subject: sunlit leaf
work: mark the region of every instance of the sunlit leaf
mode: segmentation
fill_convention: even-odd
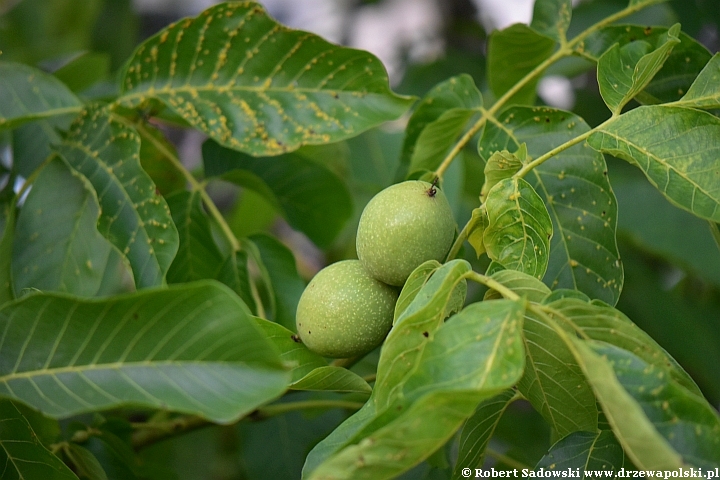
[[[611,471],[613,477],[624,465],[624,452],[610,430],[594,432],[574,432],[554,444],[550,450],[538,463],[535,468],[541,468],[551,471],[556,471],[566,473],[579,474],[576,478],[586,479],[594,478],[594,474],[587,474],[588,471],[596,472]]]
[[[406,280],[396,303],[394,314],[394,324],[404,312],[430,277],[442,265],[434,260],[428,260],[415,269]]]
[[[549,288],[541,281],[537,278],[516,270],[501,270],[491,275],[491,278],[521,296],[526,297],[528,301],[535,302],[540,302],[551,293]],[[490,289],[485,293],[484,300],[502,298],[501,294],[493,289]]]
[[[31,425],[13,400],[5,399],[0,399],[0,415],[2,426],[0,430],[0,462],[3,466],[2,477],[9,479],[31,479],[40,478],[50,480],[69,480],[78,478],[59,458],[54,455],[40,442]]]
[[[720,54],[715,54],[710,60],[697,77],[684,96],[673,105],[696,108],[720,108]]]
[[[211,177],[219,177],[258,192],[275,205],[293,227],[304,232],[320,247],[327,247],[340,231],[352,213],[352,200],[345,184],[339,177],[317,162],[307,159],[296,153],[292,153],[270,158],[258,158],[225,148],[212,141],[208,141],[203,144],[203,158],[206,176]]]
[[[516,155],[511,153],[506,150],[503,150],[492,154],[487,160],[484,168],[485,180],[480,195],[481,199],[485,199],[491,188],[501,181],[511,177],[522,167],[523,163]]]
[[[73,124],[69,133],[57,150],[68,164],[87,178],[97,193],[101,213],[97,229],[127,257],[132,268],[136,286],[140,288],[162,284],[166,273],[178,248],[177,232],[165,200],[156,193],[155,187],[148,175],[141,168],[139,159],[140,139],[135,131],[110,115],[104,108],[97,106],[86,108]]]
[[[0,62],[0,129],[15,127],[29,121],[71,113],[79,113],[81,104],[80,100],[61,82],[56,78],[37,69],[23,64],[11,62]]]
[[[18,215],[13,244],[12,270],[15,295],[20,297],[28,289],[65,292],[81,296],[93,296],[98,292],[111,255],[112,246],[96,229],[99,213],[99,206],[95,192],[85,178],[72,171],[57,158],[45,166],[35,181]]]
[[[356,135],[377,124],[397,118],[410,106],[411,99],[395,96],[389,89],[386,71],[378,59],[368,53],[331,44],[314,34],[292,30],[273,21],[259,4],[252,2],[228,2],[211,7],[196,17],[183,19],[163,29],[139,46],[123,72],[121,104],[136,107],[149,98],[159,99],[189,123],[223,145],[257,155],[273,155],[293,150],[304,144],[328,143]]]
[[[494,31],[489,38],[487,58],[488,78],[490,86],[494,95],[499,98],[535,68],[551,55],[556,45],[553,39],[537,32],[525,24],[518,23],[501,30]],[[506,104],[534,104],[538,79],[535,78],[516,93]]]
[[[598,83],[601,95],[613,114],[619,114],[624,106],[650,83],[655,74],[660,70],[675,45],[681,42],[677,36],[680,30],[680,25],[676,24],[657,40],[656,49],[649,43],[641,41],[632,42],[621,47],[617,44],[610,48],[599,58],[597,67]]]
[[[550,240],[552,236],[552,222],[542,200],[530,184],[523,179],[508,178],[497,183],[488,193],[486,204],[488,224],[483,233],[483,241],[489,257],[507,268],[523,272],[541,279],[544,275],[549,261]]]
[[[57,294],[31,294],[0,309],[0,330],[5,331],[0,358],[0,394],[20,400],[55,418],[63,418],[80,413],[130,405],[172,410],[199,415],[216,422],[231,422],[281,394],[286,388],[289,374],[282,369],[278,354],[234,293],[215,282],[199,282],[167,289],[156,289],[100,300],[81,300]]]
[[[720,222],[720,165],[717,161],[720,146],[715,140],[720,137],[720,120],[711,114],[693,109],[665,106],[647,106],[634,109],[622,115],[588,137],[588,144],[600,152],[608,153],[628,161],[642,170],[650,182],[674,204],[702,218]]]
[[[620,296],[623,280],[623,272],[616,241],[617,203],[607,177],[607,167],[603,156],[586,146],[576,145],[561,152],[535,168],[525,177],[544,201],[553,222],[553,233],[548,270],[543,280],[551,289],[562,288],[577,289],[592,297],[614,305]],[[571,113],[547,108],[514,107],[500,114],[499,120],[505,125],[502,129],[493,124],[487,126],[478,148],[485,159],[494,152],[504,150],[514,151],[523,143],[527,143],[528,157],[535,158],[588,131],[589,127],[581,118]]]

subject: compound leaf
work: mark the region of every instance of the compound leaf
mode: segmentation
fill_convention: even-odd
[[[366,52],[334,45],[311,33],[292,30],[273,21],[256,2],[227,2],[209,8],[196,17],[183,19],[165,28],[139,46],[123,71],[121,104],[134,108],[151,98],[160,100],[189,123],[224,146],[258,155],[274,155],[293,150],[304,144],[329,143],[356,135],[369,128],[400,116],[410,105],[411,99],[394,95],[390,90],[385,69],[377,58]]]

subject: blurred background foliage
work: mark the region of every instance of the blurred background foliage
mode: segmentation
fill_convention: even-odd
[[[715,407],[720,403],[720,250],[707,223],[670,204],[647,181],[639,170],[608,157],[610,179],[619,202],[618,244],[625,267],[625,283],[618,307],[662,345],[686,368]],[[489,104],[492,100],[485,77],[485,54],[488,35],[494,29],[531,18],[531,0],[269,0],[260,2],[282,23],[321,34],[329,40],[373,51],[387,65],[396,92],[421,96],[441,80],[460,73],[471,74]],[[82,98],[100,100],[117,92],[116,74],[140,41],[181,16],[194,15],[214,2],[205,0],[0,0],[0,60],[26,63],[55,74]],[[341,422],[346,414],[338,410],[296,413],[265,419],[248,419],[235,426],[206,428],[143,449],[140,463],[128,463],[121,442],[94,441],[86,445],[114,478],[238,479],[297,478],[308,450]],[[333,146],[305,149],[303,156],[328,168],[342,180],[353,198],[353,216],[330,247],[322,250],[290,226],[275,206],[260,194],[221,182],[211,184],[211,193],[239,238],[269,232],[291,249],[301,278],[306,281],[325,264],[354,256],[354,233],[362,208],[373,195],[394,181],[405,126],[399,121]],[[488,464],[501,468],[535,464],[549,446],[551,435],[543,420],[526,404],[517,401],[506,413],[493,440]],[[594,127],[609,116],[598,91],[593,68],[581,61],[568,61],[555,66],[540,83],[538,103],[573,110]],[[715,0],[673,0],[642,11],[626,23],[669,26],[680,21],[684,30],[714,53],[720,48],[720,11]],[[466,149],[446,174],[443,186],[461,226],[476,206],[483,181],[483,163],[476,151]],[[576,3],[569,37],[625,5],[627,0],[589,0]],[[200,169],[200,133],[163,126],[188,167]],[[454,449],[452,442],[445,449],[402,478],[447,478],[444,466]],[[0,156],[6,172],[11,158],[12,135],[0,136]],[[285,302],[292,307],[300,292],[294,272],[289,272]],[[361,375],[372,370],[373,354],[354,367]],[[469,247],[463,254],[482,272],[488,260],[477,260]],[[334,396],[338,394],[293,393],[292,399]],[[4,176],[4,200],[17,182]],[[469,301],[481,300],[483,291],[470,291]]]

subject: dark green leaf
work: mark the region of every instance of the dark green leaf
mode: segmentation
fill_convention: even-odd
[[[623,273],[616,241],[617,203],[606,174],[607,168],[603,156],[583,145],[576,145],[565,150],[534,169],[527,178],[545,202],[553,222],[553,233],[548,271],[543,281],[552,289],[561,288],[577,289],[591,297],[615,305],[622,289]],[[547,108],[514,107],[504,112],[498,119],[505,126],[502,130],[493,124],[487,126],[479,147],[480,153],[487,158],[494,152],[505,149],[514,152],[523,142],[527,144],[529,158],[535,158],[588,131],[589,127],[581,118],[571,113]]]
[[[633,463],[638,469],[671,470],[687,465],[709,469],[716,467],[720,462],[720,418],[715,410],[702,398],[690,393],[675,382],[665,369],[647,363],[632,353],[602,342],[582,342],[575,340],[576,355],[594,389],[605,414],[618,440]]]
[[[59,115],[34,121],[20,125],[12,131],[12,142],[13,170],[20,175],[27,178],[53,153],[52,146],[60,143],[62,139],[59,132],[67,130],[77,115],[73,113],[68,115]]]
[[[480,199],[485,199],[491,188],[501,181],[511,177],[523,166],[523,162],[516,155],[511,153],[506,150],[503,150],[492,154],[487,160],[484,171],[485,179],[480,195]]]
[[[595,478],[593,474],[587,475],[588,471],[596,472],[611,471],[613,477],[624,466],[624,452],[611,431],[601,431],[597,432],[574,432],[555,443],[547,454],[536,464],[536,469],[543,468],[550,471],[579,473],[581,479]]]
[[[65,451],[66,454],[69,458],[81,478],[91,480],[108,480],[108,477],[96,457],[87,449],[75,443],[69,443]]]
[[[518,385],[518,389],[530,402],[554,430],[559,437],[563,437],[575,431],[597,431],[598,410],[593,392],[572,352],[545,317],[538,315],[534,312],[527,312],[523,329],[526,354],[526,366],[524,374]]]
[[[67,87],[54,77],[30,66],[11,62],[0,62],[0,125],[0,129],[15,127],[29,121],[71,113],[79,113],[81,103]]]
[[[325,167],[296,153],[269,158],[258,158],[222,147],[213,141],[208,141],[203,144],[203,154],[206,176],[210,177],[221,176],[226,180],[256,191],[272,202],[286,217],[291,226],[302,231],[319,246],[327,247],[337,235],[353,212],[352,200],[343,181]]]
[[[621,47],[617,44],[609,49],[599,58],[597,68],[598,83],[601,94],[605,102],[613,114],[619,114],[624,106],[649,84],[655,75],[661,68],[675,45],[681,42],[678,37],[680,26],[676,24],[658,39],[654,51],[650,43],[638,41],[627,44]]]
[[[243,301],[247,305],[251,312],[256,313],[258,309],[257,303],[253,294],[253,288],[249,270],[248,261],[249,256],[246,251],[241,250],[229,253],[220,266],[215,279],[230,287]]]
[[[472,415],[465,423],[460,434],[458,458],[452,476],[453,480],[458,480],[466,477],[462,475],[462,468],[478,468],[482,466],[485,457],[486,449],[502,415],[516,397],[515,390],[509,389],[504,392],[488,400],[483,401],[476,409]]]
[[[657,188],[674,204],[689,211],[699,217],[714,221],[720,221],[720,165],[717,161],[719,146],[715,140],[720,134],[720,120],[711,114],[697,110],[666,106],[645,106],[629,111],[595,132],[588,139],[588,144],[598,151],[611,154],[628,161],[642,170],[653,185]]]
[[[18,216],[14,236],[12,266],[13,284],[16,297],[22,295],[28,289],[65,292],[77,295],[90,297],[97,294],[113,248],[96,228],[99,215],[99,206],[93,188],[85,178],[71,170],[60,160],[56,158],[44,167],[28,195]]]
[[[710,52],[696,40],[681,31],[678,36],[680,43],[675,45],[663,66],[655,75],[643,91],[638,94],[637,99],[644,103],[661,103],[679,100],[688,90],[698,74],[711,58]],[[578,45],[575,52],[596,63],[605,51],[617,43],[621,47],[633,42],[640,41],[647,42],[652,45],[656,45],[661,37],[666,36],[669,29],[665,27],[648,27],[637,25],[612,25],[603,28],[593,33],[583,42]]]
[[[17,212],[16,205],[16,198],[10,204],[4,206],[5,212],[5,224],[0,245],[0,307],[15,298],[12,280],[12,270],[11,265],[13,254],[12,250],[13,244]]]
[[[143,170],[149,175],[159,192],[164,196],[185,189],[187,180],[170,158],[179,158],[174,146],[161,131],[146,123],[135,122],[133,126],[141,136],[140,160]]]
[[[523,179],[508,178],[496,184],[488,193],[486,203],[488,222],[483,234],[483,241],[489,258],[501,264],[506,268],[520,271],[542,279],[547,269],[549,259],[550,241],[553,232],[552,221],[542,200],[530,184]]]
[[[191,285],[146,291],[102,300],[80,300],[55,294],[31,294],[0,309],[0,329],[5,332],[0,365],[0,394],[19,399],[53,417],[62,418],[81,413],[132,404],[196,414],[217,422],[231,422],[282,393],[286,389],[289,373],[281,369],[278,353],[234,293],[215,282],[198,282]]]
[[[22,479],[69,480],[78,478],[61,460],[44,447],[35,434],[30,424],[13,401],[1,398],[0,403],[0,426],[0,462],[3,466],[2,478],[7,480]]]
[[[73,92],[78,93],[103,80],[108,78],[110,71],[110,57],[108,53],[86,52],[77,56],[57,70],[53,74]]]
[[[368,383],[361,377],[351,371],[341,367],[331,366],[320,366],[310,372],[302,378],[292,383],[289,388],[293,390],[327,391],[348,392],[371,393],[372,389]]]
[[[550,294],[550,289],[537,278],[516,270],[501,270],[491,275],[492,279],[500,283],[519,295],[526,297],[528,301],[539,303]],[[497,291],[490,289],[485,293],[484,300],[503,298]]]
[[[489,84],[494,95],[499,98],[530,72],[550,56],[555,48],[556,44],[552,38],[538,33],[525,24],[515,24],[504,29],[493,32],[489,38],[487,63]],[[538,79],[536,78],[525,86],[510,99],[505,104],[534,104]]]
[[[682,98],[675,103],[675,105],[694,108],[704,108],[715,109],[720,108],[720,54],[715,54],[706,65],[700,73]]]
[[[69,133],[57,150],[68,164],[87,178],[97,193],[101,213],[97,228],[130,262],[137,289],[161,284],[178,248],[177,232],[164,198],[157,194],[155,187],[148,175],[142,170],[139,159],[140,139],[137,133],[118,119],[111,117],[107,110],[97,106],[86,108],[73,124]]]
[[[402,148],[399,168],[396,177],[397,182],[403,180],[408,173],[408,168],[416,150],[419,137],[427,126],[440,118],[446,111],[456,108],[472,109],[482,106],[482,98],[471,76],[464,74],[445,80],[432,88],[416,106],[405,130],[405,135]]]
[[[123,94],[119,101],[133,108],[149,98],[159,99],[187,121],[223,145],[257,155],[273,155],[296,149],[301,145],[327,143],[354,136],[371,127],[400,116],[410,105],[412,99],[395,96],[389,89],[385,69],[378,59],[365,52],[333,45],[313,34],[292,30],[273,21],[259,4],[252,2],[229,2],[211,7],[195,18],[183,19],[162,30],[141,45],[127,64],[122,81]]]
[[[532,21],[530,27],[542,34],[553,39],[561,44],[565,43],[567,30],[572,16],[572,4],[571,0],[536,0],[534,6]]]
[[[252,236],[248,239],[254,246],[259,256],[259,260],[267,274],[267,280],[270,284],[274,307],[272,312],[268,312],[270,318],[294,332],[296,328],[295,318],[298,301],[305,288],[305,281],[299,276],[293,252],[275,238],[268,235],[259,234]]]
[[[327,362],[324,358],[308,349],[293,332],[279,324],[263,319],[255,317],[255,320],[263,331],[265,335],[275,346],[279,352],[284,365],[291,369],[291,382],[297,382],[316,369],[327,366]]]

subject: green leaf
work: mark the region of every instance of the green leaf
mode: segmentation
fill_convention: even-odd
[[[0,307],[15,298],[14,289],[12,279],[12,270],[11,265],[13,254],[12,250],[15,232],[15,228],[17,212],[16,203],[16,196],[9,204],[4,206],[5,213],[4,218],[6,219],[1,241],[0,242]]]
[[[0,462],[3,466],[3,479],[31,479],[40,478],[50,480],[69,480],[78,478],[61,460],[44,447],[33,430],[31,425],[13,401],[8,399],[0,399],[0,417],[2,421],[0,431]]]
[[[87,107],[73,124],[63,143],[57,146],[57,151],[71,167],[86,177],[97,193],[101,213],[97,229],[129,259],[137,289],[161,284],[178,248],[177,232],[164,198],[157,194],[154,185],[149,177],[141,168],[139,159],[140,139],[134,130],[112,116],[102,107]]]
[[[488,219],[485,205],[474,209],[471,214],[470,227],[467,238],[468,241],[475,251],[477,258],[479,258],[482,254],[486,252],[486,249],[484,241],[484,232],[488,225]]]
[[[482,106],[482,98],[472,77],[466,73],[450,78],[438,84],[430,90],[416,106],[406,128],[402,148],[399,167],[395,178],[397,182],[405,179],[408,173],[408,168],[416,150],[419,138],[425,128],[440,118],[446,111],[457,108],[464,109],[472,109]]]
[[[506,390],[520,377],[523,367],[523,349],[520,335],[524,303],[506,300],[471,304],[439,328],[421,355],[417,368],[405,383],[397,407],[390,408],[381,420],[393,419],[355,444],[348,446],[330,458],[315,470],[310,478],[364,478],[373,479],[392,478],[422,461],[443,445],[473,412],[478,402]]]
[[[418,137],[409,166],[409,175],[426,170],[433,171],[438,167],[447,154],[456,143],[458,139],[480,116],[479,105],[476,109],[454,108],[447,110],[438,118],[427,125]]]
[[[534,169],[526,178],[544,200],[553,222],[553,233],[548,270],[543,281],[552,289],[561,288],[577,289],[591,297],[614,305],[620,296],[623,280],[623,272],[616,240],[617,202],[607,177],[607,166],[602,155],[583,145],[576,145],[563,151]],[[523,142],[527,144],[529,158],[535,158],[588,131],[589,127],[581,118],[571,113],[547,108],[514,107],[502,113],[498,119],[504,128],[491,124],[487,126],[479,145],[479,152],[486,158],[496,151],[504,150],[515,151]]]
[[[225,148],[212,141],[208,141],[203,144],[203,158],[206,176],[211,177],[220,176],[224,179],[258,192],[273,203],[293,227],[303,232],[320,247],[326,247],[333,241],[352,214],[352,199],[343,181],[325,167],[296,153],[288,154],[271,158],[257,158]]]
[[[480,199],[485,199],[491,188],[501,181],[511,177],[523,166],[523,162],[515,155],[505,150],[492,154],[487,160],[484,171],[485,179],[480,195]]]
[[[679,100],[688,90],[698,74],[711,58],[710,52],[699,42],[683,32],[679,32],[680,43],[675,45],[661,68],[643,90],[636,97],[638,101],[645,103],[663,103]],[[621,47],[631,43],[641,41],[653,45],[657,45],[661,38],[666,37],[669,29],[665,27],[646,27],[638,25],[612,25],[603,28],[593,33],[576,47],[576,53],[596,63],[605,51],[617,43]]]
[[[75,96],[64,84],[54,77],[30,66],[12,62],[0,62],[0,119],[0,129],[13,128],[30,121],[60,115],[79,112],[81,103]]]
[[[633,354],[614,346],[600,342],[583,342],[574,339],[576,355],[593,387],[605,414],[618,440],[637,469],[668,470],[676,469],[686,465],[711,469],[720,464],[720,418],[715,410],[702,398],[690,393],[673,380],[665,369],[648,364]]]
[[[523,330],[526,354],[526,366],[524,374],[518,385],[518,389],[549,424],[560,438],[576,431],[597,431],[598,411],[595,397],[592,390],[572,352],[545,317],[539,315],[534,312],[526,312]]]
[[[214,282],[198,282],[190,285],[145,291],[101,300],[81,300],[57,294],[31,294],[0,309],[0,330],[5,331],[0,366],[0,394],[18,399],[54,418],[63,418],[81,413],[129,405],[172,410],[198,415],[219,423],[232,422],[282,393],[286,388],[289,374],[281,369],[278,353],[256,324],[247,309],[229,289]]]
[[[90,297],[96,295],[101,285],[105,269],[111,257],[113,247],[96,229],[99,213],[99,207],[95,192],[85,178],[72,171],[60,160],[56,158],[44,167],[34,183],[18,215],[13,244],[12,273],[15,296],[21,296],[28,289],[63,292]]]
[[[611,154],[628,161],[642,170],[650,182],[674,204],[702,218],[713,221],[720,221],[720,168],[717,162],[717,145],[715,140],[720,134],[720,120],[711,114],[697,110],[666,106],[647,106],[637,108],[626,113],[599,129],[588,138],[588,144],[600,152]]]
[[[249,270],[248,261],[249,256],[246,251],[241,250],[230,252],[219,267],[215,279],[223,283],[232,289],[244,302],[251,312],[256,313],[258,309],[253,292],[253,288]]]
[[[300,276],[298,272],[295,258],[292,251],[274,237],[262,234],[252,235],[248,240],[256,250],[263,268],[266,272],[273,299],[273,311],[268,313],[270,318],[294,332],[296,328],[295,318],[298,302],[305,288],[305,282]]]
[[[483,233],[483,240],[489,258],[501,264],[506,268],[520,271],[541,279],[546,272],[549,259],[550,241],[553,232],[552,223],[543,201],[530,184],[523,179],[508,178],[497,183],[488,193],[486,204],[488,224]]]
[[[480,468],[483,464],[487,447],[504,412],[516,397],[515,390],[510,389],[488,400],[483,401],[465,423],[460,433],[458,458],[453,471],[452,480],[467,478],[462,475],[462,468]]]
[[[395,95],[390,91],[386,72],[380,61],[369,53],[333,45],[313,34],[292,30],[273,21],[259,4],[252,2],[230,2],[211,7],[197,17],[183,19],[162,30],[139,46],[123,71],[121,104],[136,107],[149,98],[159,99],[189,123],[223,145],[257,155],[273,155],[293,150],[302,145],[329,143],[353,136],[383,122],[397,118],[410,106],[412,99]]]
[[[407,279],[404,284],[395,306],[394,317],[393,323],[396,323],[398,319],[405,311],[434,272],[441,267],[440,263],[434,260],[428,260],[416,268]]]
[[[65,84],[70,90],[77,93],[82,91],[103,80],[107,79],[110,73],[111,59],[109,53],[89,52],[85,52],[78,55],[53,73],[55,77]]]
[[[351,371],[341,367],[329,366],[321,366],[313,370],[302,378],[292,383],[289,388],[293,390],[325,391],[348,392],[370,393],[372,389],[368,383],[361,377]]]
[[[422,352],[444,319],[447,304],[457,284],[461,282],[463,275],[472,269],[465,260],[453,260],[440,267],[430,278],[421,289],[410,304],[398,318],[386,339],[381,351],[374,391],[374,402],[379,412],[388,406],[401,391],[406,380],[420,360]]]
[[[720,108],[720,54],[715,54],[706,65],[700,73],[682,98],[673,105],[694,108],[702,108],[713,109]]]
[[[624,106],[648,85],[657,72],[661,69],[665,61],[676,44],[680,43],[678,36],[680,25],[676,24],[658,39],[655,49],[651,51],[652,47],[649,43],[639,41],[630,43],[622,47],[615,45],[606,51],[598,60],[597,73],[600,92],[605,102],[613,114],[619,114]]]
[[[612,478],[624,465],[624,452],[610,430],[594,432],[574,432],[555,443],[547,454],[538,463],[534,469],[542,468],[551,471],[558,471],[579,472],[582,479],[593,478],[595,475],[587,475],[587,471],[598,472],[610,470]]]
[[[75,443],[69,443],[65,451],[81,478],[91,480],[108,480],[108,477],[96,457],[87,449]]]
[[[12,146],[13,170],[25,178],[29,178],[38,167],[44,163],[53,152],[53,145],[61,143],[62,139],[60,132],[68,130],[76,114],[65,114],[46,118],[22,124],[12,131]]]
[[[519,295],[526,297],[528,301],[539,303],[551,293],[549,288],[537,278],[516,270],[502,270],[492,274],[491,278],[508,288]],[[484,294],[484,300],[503,298],[497,291],[490,289]]]
[[[571,0],[536,0],[534,6],[533,15],[530,27],[539,33],[551,38],[560,43],[565,43],[566,39],[566,33],[572,17],[572,4]]]
[[[136,122],[132,125],[141,136],[140,160],[143,170],[149,175],[159,192],[164,196],[185,189],[187,180],[183,174],[169,158],[179,158],[174,146],[161,131],[146,123]]]
[[[499,98],[551,55],[556,45],[553,39],[537,32],[524,24],[514,24],[502,30],[496,30],[489,36],[487,64],[489,84],[494,95]],[[507,101],[505,105],[516,104],[534,104],[538,79],[536,78],[521,89]]]
[[[261,318],[255,317],[254,319],[266,336],[275,346],[280,353],[280,357],[284,365],[290,369],[291,373],[291,382],[296,382],[305,377],[313,371],[319,368],[327,366],[327,362],[324,358],[308,349],[292,331],[276,323]]]
[[[199,191],[181,191],[167,197],[166,200],[171,212],[173,221],[178,231],[179,245],[177,253],[167,273],[167,283],[180,283],[198,280],[216,278],[224,259],[213,237],[209,219],[203,210],[201,196]]]

